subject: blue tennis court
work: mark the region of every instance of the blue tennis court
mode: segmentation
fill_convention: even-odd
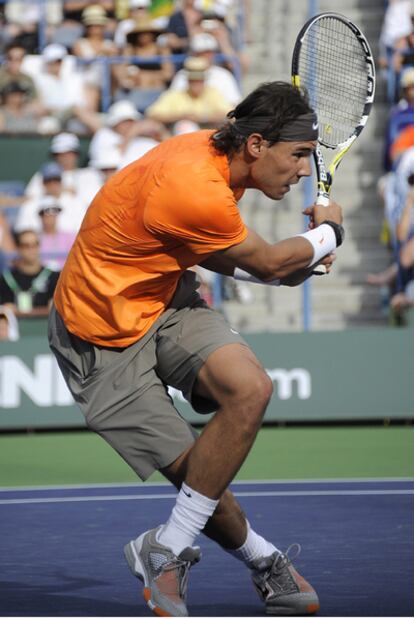
[[[8,616],[151,616],[142,598],[140,583],[131,575],[123,558],[122,546],[141,532],[167,519],[176,494],[169,485],[138,485],[82,486],[0,490],[2,568],[0,615]],[[414,614],[414,479],[395,480],[254,482],[233,484],[233,489],[255,529],[270,539],[283,550],[296,541],[302,545],[302,553],[293,563],[315,587],[321,599],[321,616],[410,616]],[[191,570],[188,601],[189,613],[194,616],[261,616],[263,610],[244,566],[207,539],[201,537],[202,561]]]

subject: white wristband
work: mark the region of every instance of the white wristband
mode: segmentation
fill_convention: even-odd
[[[234,270],[233,278],[237,280],[244,281],[251,283],[256,283],[265,285],[280,286],[280,279],[275,279],[268,281],[264,281],[255,277],[249,273],[237,267]]]
[[[335,233],[332,227],[327,224],[321,224],[315,228],[302,234],[298,235],[308,240],[311,244],[313,246],[314,252],[313,258],[308,266],[312,266],[320,260],[335,250],[337,246]]]

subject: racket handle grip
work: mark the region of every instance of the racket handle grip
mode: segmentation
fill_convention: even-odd
[[[317,205],[321,205],[326,207],[329,206],[330,202],[330,200],[328,194],[318,194],[317,196],[316,203]]]

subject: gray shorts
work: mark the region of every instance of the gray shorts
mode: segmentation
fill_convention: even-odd
[[[247,345],[240,335],[233,331],[220,313],[208,307],[196,292],[197,285],[193,272],[185,272],[170,306],[142,338],[127,348],[113,348],[94,345],[70,333],[55,308],[51,309],[49,321],[49,342],[70,391],[85,416],[88,427],[100,434],[125,460],[144,481],[153,471],[169,465],[195,441],[197,433],[175,408],[167,389],[168,385],[180,390],[196,411],[201,413],[212,412],[218,407],[216,403],[193,394],[193,389],[199,370],[212,352],[222,346],[235,343]]]

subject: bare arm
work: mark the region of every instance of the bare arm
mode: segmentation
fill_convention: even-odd
[[[269,244],[253,231],[249,230],[248,238],[241,243],[223,251],[214,254],[201,264],[204,268],[229,276],[233,276],[235,267],[243,269],[265,283],[277,279],[281,279],[281,283],[289,286],[300,284],[312,274],[314,267],[307,269],[313,257],[313,249],[311,244],[305,239],[301,237],[293,237],[273,245]],[[327,256],[321,263],[330,265],[333,261],[332,256]]]
[[[238,267],[246,271],[264,282],[285,277],[300,269],[307,267],[311,262],[313,255],[313,248],[307,240],[301,237],[295,237],[270,245],[255,232],[250,229],[246,240],[241,243],[223,251],[222,254],[233,263],[234,267]]]
[[[13,252],[17,249],[11,233],[9,225],[6,219],[2,213],[0,213],[0,223],[1,249],[5,252]]]
[[[227,276],[234,276],[234,265],[224,256],[220,254],[215,254],[199,265],[209,270]],[[323,274],[315,271],[315,264],[314,266],[296,270],[289,276],[281,278],[278,285],[282,285],[291,287],[298,286],[313,275],[321,275]],[[326,268],[326,273],[330,273],[331,265],[335,259],[335,255],[330,255],[318,264],[324,264]],[[262,281],[263,285],[268,282]]]

